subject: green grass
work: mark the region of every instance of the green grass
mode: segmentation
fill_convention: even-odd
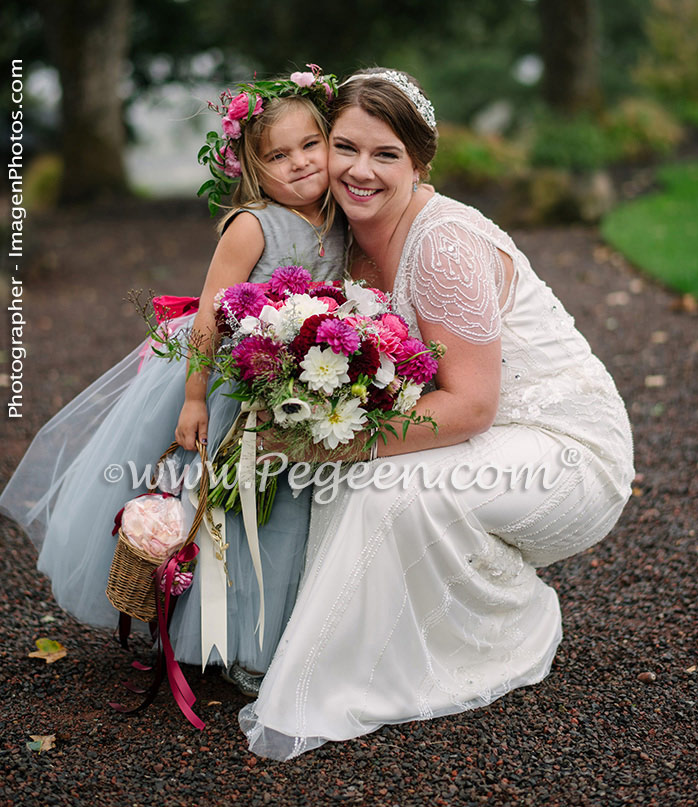
[[[663,190],[620,205],[608,214],[602,222],[601,232],[606,241],[623,254],[640,269],[677,291],[698,296],[698,161],[664,166],[657,174]]]

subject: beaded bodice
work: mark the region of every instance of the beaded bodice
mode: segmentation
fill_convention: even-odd
[[[510,237],[478,211],[436,193],[416,217],[407,236],[393,287],[394,304],[414,335],[420,335],[418,318],[440,324],[470,343],[486,343],[500,337],[502,346],[502,378],[496,424],[517,423],[545,428],[571,436],[595,449],[614,466],[628,467],[627,457],[633,453],[628,416],[613,381],[551,289],[534,273],[527,258],[518,250]],[[500,252],[508,254],[515,270],[508,291]]]

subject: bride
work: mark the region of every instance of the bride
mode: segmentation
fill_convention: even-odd
[[[423,394],[416,411],[434,416],[439,432],[412,427],[404,440],[390,438],[371,465],[377,483],[353,488],[347,480],[330,503],[315,502],[303,588],[257,700],[242,709],[240,720],[253,752],[278,759],[290,758],[330,740],[343,740],[369,733],[384,724],[437,717],[483,706],[517,687],[535,683],[547,676],[563,631],[556,592],[538,577],[535,569],[578,553],[602,539],[612,529],[628,498],[633,475],[631,435],[626,411],[612,380],[551,290],[540,280],[510,237],[476,210],[438,194],[424,184],[437,144],[434,110],[414,80],[402,73],[379,68],[354,74],[341,88],[333,111],[329,169],[333,194],[347,216],[354,237],[352,275],[390,293],[412,336],[445,344],[434,389]]]

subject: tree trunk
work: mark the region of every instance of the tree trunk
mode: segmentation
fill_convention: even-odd
[[[59,73],[62,91],[62,154],[65,167],[60,199],[65,202],[85,202],[101,196],[126,194],[127,187],[123,156],[125,137],[120,89],[124,77],[130,30],[131,0],[45,0],[43,7],[49,42]]]
[[[537,0],[541,30],[541,53],[544,65],[543,86],[543,95],[546,102],[557,111],[573,114],[585,110],[597,110],[601,100],[598,82],[597,65],[600,49],[598,37],[597,9],[595,0]]]

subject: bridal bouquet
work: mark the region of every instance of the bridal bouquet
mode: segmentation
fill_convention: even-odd
[[[267,283],[242,283],[219,291],[214,304],[219,332],[227,339],[212,358],[199,351],[197,358],[221,373],[214,385],[235,382],[234,398],[264,406],[272,415],[272,421],[258,428],[273,426],[283,430],[295,455],[311,457],[317,444],[330,451],[352,442],[358,433],[368,431],[370,438],[362,444],[367,449],[389,432],[397,436],[396,423],[401,426],[403,439],[410,424],[427,424],[436,429],[435,421],[412,411],[426,383],[434,377],[444,347],[409,337],[406,322],[393,312],[389,299],[383,292],[350,281],[327,283],[312,282],[310,273],[300,266],[279,267]],[[229,509],[240,509],[235,473],[240,456],[240,441],[235,439],[220,449],[214,464],[226,474],[210,490],[209,503]],[[258,491],[259,524],[267,520],[275,490]]]

